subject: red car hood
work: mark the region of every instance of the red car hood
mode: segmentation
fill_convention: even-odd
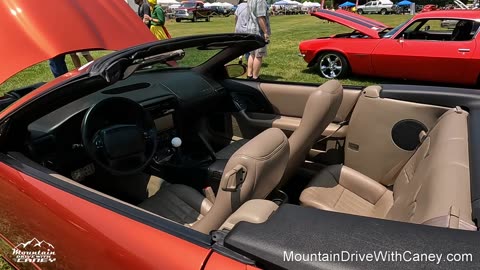
[[[117,50],[156,40],[133,10],[122,0],[109,1],[101,0],[49,0],[45,1],[33,0],[0,0],[0,24],[2,29],[0,47],[0,58],[2,62],[0,70],[0,83],[22,70],[30,66],[58,55],[64,53],[82,50],[102,49],[109,50]]]
[[[354,13],[341,10],[334,11],[326,10],[320,10],[311,14],[311,15],[319,18],[324,19],[335,22],[353,29],[358,31],[372,38],[380,38],[379,32],[390,27],[382,23],[366,17]]]

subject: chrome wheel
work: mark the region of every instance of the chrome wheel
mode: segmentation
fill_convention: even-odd
[[[327,78],[332,79],[336,78],[342,73],[344,66],[341,59],[338,55],[334,54],[326,54],[320,59],[319,64],[320,73]]]

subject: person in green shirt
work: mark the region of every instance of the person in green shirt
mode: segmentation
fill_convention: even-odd
[[[145,15],[144,20],[148,20],[150,22],[151,26],[150,25],[150,30],[159,40],[163,39],[167,39],[171,37],[167,30],[165,26],[165,14],[161,6],[156,4],[156,0],[148,0],[149,3],[152,9],[151,16]]]

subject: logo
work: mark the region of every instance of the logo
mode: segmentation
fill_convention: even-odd
[[[41,263],[54,262],[56,261],[55,254],[55,249],[53,245],[45,241],[40,241],[35,238],[24,243],[21,243],[14,247],[12,253],[14,261],[20,263],[30,262],[35,263]]]

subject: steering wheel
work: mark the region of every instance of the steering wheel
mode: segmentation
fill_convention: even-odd
[[[81,134],[84,147],[88,155],[92,158],[95,163],[113,175],[132,175],[141,172],[150,162],[156,152],[157,144],[156,136],[157,132],[154,122],[147,111],[145,111],[141,105],[134,101],[123,97],[112,97],[103,100],[94,105],[88,110],[83,119],[81,127]]]

